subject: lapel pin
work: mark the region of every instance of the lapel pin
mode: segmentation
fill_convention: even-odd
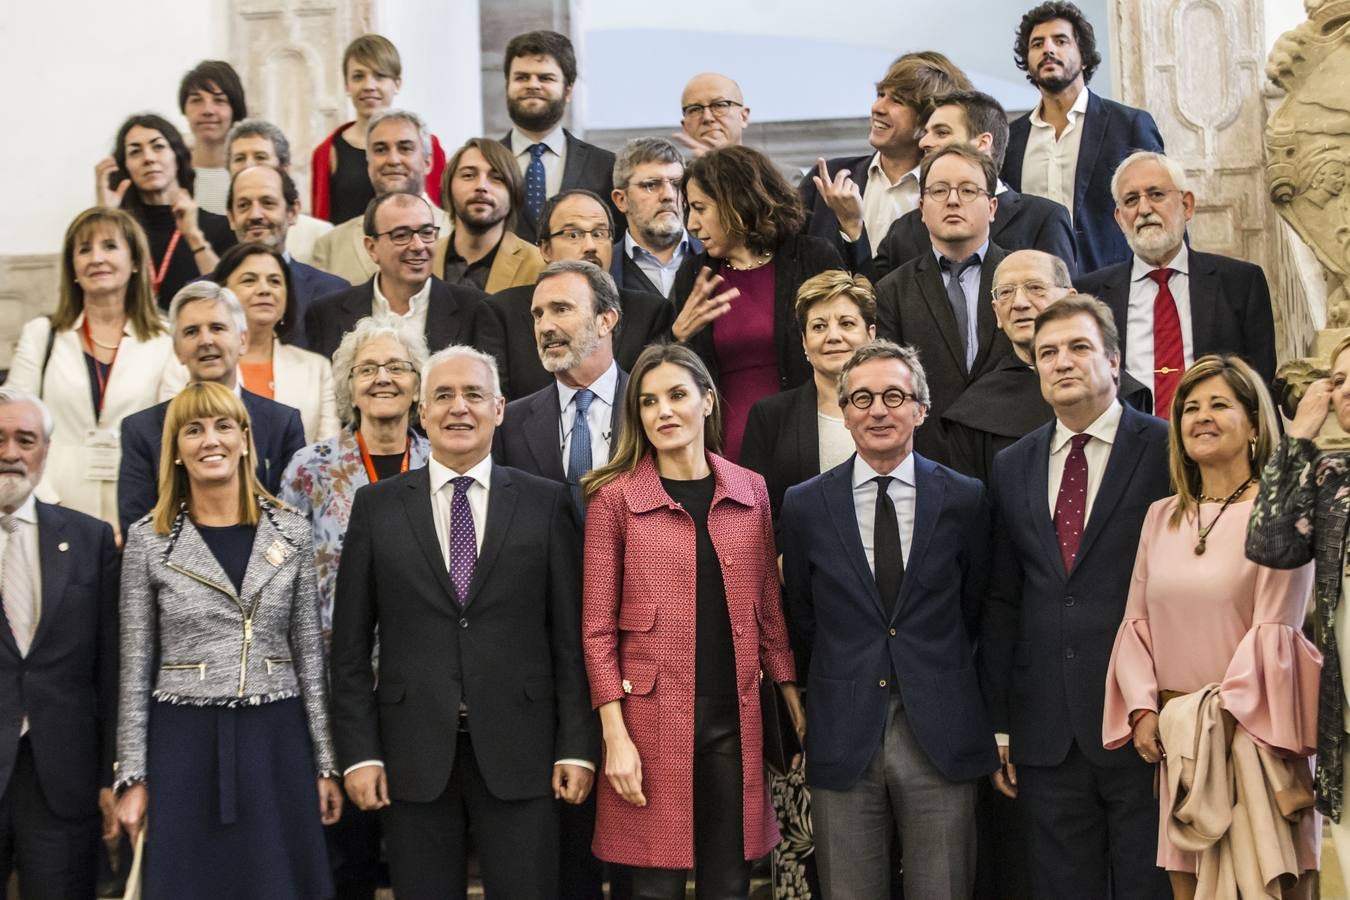
[[[266,551],[265,557],[269,563],[276,567],[280,567],[287,557],[286,547],[279,540],[273,542]]]
[[[58,544],[58,552],[64,552],[68,551],[69,547],[69,543],[63,541]]]

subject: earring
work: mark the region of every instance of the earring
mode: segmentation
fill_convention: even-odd
[[[174,464],[177,465],[182,465],[182,461],[181,458],[175,458],[174,460]]]
[[[248,448],[244,447],[242,451],[242,456],[247,457],[248,455]]]
[[[1255,464],[1256,444],[1256,440],[1253,438],[1249,440],[1249,462]]]

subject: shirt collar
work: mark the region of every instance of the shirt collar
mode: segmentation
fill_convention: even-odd
[[[988,239],[976,250],[974,255],[978,257],[982,265],[988,251],[989,245],[989,240]],[[944,255],[934,246],[932,249],[934,256],[940,263]]]
[[[476,484],[480,485],[486,489],[490,483],[492,463],[491,455],[489,453],[485,458],[473,466],[466,472],[460,473],[440,463],[432,456],[428,454],[427,463],[430,480],[431,491],[433,495],[437,493],[444,487],[446,483],[457,477],[464,475],[472,478]]]
[[[1143,260],[1137,254],[1132,257],[1131,282],[1138,282],[1144,279],[1157,267]],[[1189,275],[1189,251],[1184,241],[1175,257],[1168,263],[1166,267],[1181,273]]]
[[[656,256],[646,249],[637,244],[629,230],[625,230],[623,241],[625,255],[636,260],[638,252],[659,263]],[[689,238],[687,230],[684,230],[669,264],[672,267],[682,260],[683,256],[688,252]]]
[[[889,187],[896,187],[911,179],[917,184],[921,167],[917,164],[913,169],[903,175],[893,184],[886,175],[881,163],[881,155],[879,151],[873,155],[868,167],[868,179],[870,184],[873,179],[877,179]]]
[[[865,462],[860,454],[855,453],[852,474],[852,485],[855,490],[872,479],[881,475]],[[895,469],[891,471],[889,475],[909,487],[915,487],[915,470],[914,455],[911,451]]]
[[[617,384],[618,368],[616,362],[612,360],[608,368],[586,388],[592,392],[597,400],[608,406],[612,405]],[[580,389],[571,387],[558,380],[556,381],[559,397],[559,409],[564,410],[572,403],[573,399]]]
[[[566,145],[565,135],[562,126],[558,125],[538,143],[542,143],[556,156],[561,158]],[[513,126],[511,132],[511,147],[515,148],[515,156],[528,155],[528,148],[536,142],[522,133],[517,127]]]
[[[1009,186],[1000,179],[996,180],[996,185],[995,198],[1009,190]]]
[[[1123,413],[1123,408],[1118,399],[1114,399],[1107,409],[1082,432],[1109,445],[1113,444],[1115,435]],[[1050,450],[1052,455],[1058,453],[1071,439],[1076,434],[1056,418],[1056,427],[1052,438]]]
[[[31,524],[37,524],[36,505],[35,492],[30,492],[21,505],[11,515],[23,522]]]
[[[1076,122],[1087,110],[1089,90],[1085,86],[1080,92],[1068,112],[1067,116],[1071,124]],[[1033,125],[1040,127],[1053,127],[1042,116],[1041,112],[1044,101],[1040,100],[1030,114],[1030,120]]]
[[[408,315],[416,314],[428,300],[431,286],[432,278],[428,277],[422,288],[410,298]],[[392,315],[397,315],[392,312],[389,302],[381,290],[380,285],[380,273],[377,272],[373,280],[373,291],[375,303],[378,311]]]

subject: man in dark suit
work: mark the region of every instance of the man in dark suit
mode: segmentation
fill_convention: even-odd
[[[671,136],[686,146],[691,156],[697,158],[722,147],[743,145],[743,132],[750,121],[751,109],[744,102],[744,97],[738,82],[724,74],[713,72],[703,72],[692,77],[682,90],[680,100],[681,128]]]
[[[38,398],[0,387],[0,589],[4,619],[0,626],[0,841],[0,883],[7,883],[17,869],[19,895],[38,900],[87,900],[95,895],[96,857],[100,832],[109,837],[117,835],[112,784],[118,667],[118,605],[120,560],[110,526],[83,513],[36,501],[32,493],[42,475],[50,443],[52,417]]]
[[[913,349],[878,340],[857,350],[841,372],[839,392],[844,419],[858,450],[850,460],[786,492],[780,523],[786,611],[810,698],[805,754],[822,888],[827,896],[885,898],[891,876],[887,834],[899,831],[905,896],[970,898],[974,874],[976,780],[998,768],[992,725],[981,698],[974,664],[972,635],[986,588],[989,520],[983,485],[913,453],[914,430],[924,419],[928,398],[923,369]]]
[[[289,228],[295,224],[300,208],[298,190],[285,170],[268,165],[257,165],[238,169],[233,174],[227,194],[227,217],[240,243],[259,242],[278,250],[285,258],[290,271],[293,296],[288,296],[286,314],[295,324],[291,342],[306,349],[310,347],[304,325],[305,314],[314,299],[350,287],[346,280],[307,265],[292,257],[285,247]]]
[[[919,206],[918,168],[923,154],[918,145],[920,116],[934,97],[955,90],[970,90],[973,86],[965,74],[940,52],[910,52],[896,59],[876,87],[876,99],[872,105],[868,141],[874,152],[861,156],[818,160],[817,170],[801,180],[800,193],[807,216],[803,231],[833,243],[851,270],[870,276],[871,260],[893,221]]]
[[[1012,349],[997,327],[989,297],[995,270],[1006,254],[989,240],[989,229],[999,204],[993,196],[998,176],[990,157],[964,145],[955,143],[926,157],[921,167],[922,215],[933,249],[895,270],[877,284],[877,336],[916,347],[922,355],[932,392],[929,422],[917,433],[916,446],[927,457],[946,464],[947,453],[939,419],[967,386]]]
[[[1131,748],[1109,751],[1102,748],[1103,688],[1112,646],[1123,615],[1142,524],[1150,503],[1169,494],[1167,424],[1118,403],[1119,344],[1110,310],[1098,300],[1080,294],[1049,304],[1035,322],[1034,355],[1044,394],[1056,417],[996,456],[993,470],[994,556],[981,632],[982,682],[999,735],[1004,766],[994,777],[995,788],[1016,799],[1026,818],[1032,883],[1036,897],[1170,898],[1167,875],[1155,865],[1159,808],[1152,792],[1154,771]]]
[[[474,332],[476,318],[485,294],[470,287],[446,284],[431,274],[433,253],[437,232],[430,205],[420,195],[397,192],[378,196],[369,204],[364,218],[365,248],[379,269],[369,281],[320,299],[307,311],[306,326],[313,351],[331,359],[343,336],[362,318],[373,315],[393,315],[416,321],[433,351],[452,344],[469,342]]]
[[[247,347],[246,317],[233,293],[209,281],[191,283],[174,297],[168,313],[176,356],[187,369],[190,381],[213,381],[238,392],[251,420],[251,432],[257,453],[255,468],[260,483],[273,494],[278,493],[282,476],[294,453],[307,444],[299,411],[241,388],[238,379],[238,360]],[[117,491],[119,523],[124,536],[131,525],[152,510],[158,498],[160,458],[165,418],[170,400],[125,417],[121,427],[121,453]]]
[[[472,832],[488,897],[558,897],[556,798],[579,805],[589,793],[600,746],[583,664],[580,636],[580,546],[576,516],[565,486],[493,462],[488,453],[505,408],[491,358],[469,347],[453,346],[433,355],[424,369],[420,415],[433,449],[427,466],[365,487],[356,494],[338,576],[332,645],[333,733],[348,795],[363,809],[382,808],[394,893],[405,899],[463,896],[466,886],[466,825]],[[378,628],[380,650],[378,674],[370,666]]]
[[[496,358],[507,399],[519,399],[553,384],[555,380],[541,361],[532,310],[535,286],[517,286],[488,297],[478,316],[475,345]],[[539,246],[545,261],[585,260],[607,271],[611,266],[613,224],[607,206],[592,192],[574,188],[552,197],[544,207],[544,221],[548,223],[549,233],[541,237]],[[674,305],[660,295],[633,289],[619,290],[621,314],[613,339],[618,367],[628,370],[646,345],[667,336],[676,314]]]
[[[545,201],[561,191],[580,187],[608,199],[613,186],[614,153],[578,139],[561,125],[578,74],[574,49],[568,37],[553,31],[534,31],[514,36],[505,47],[503,64],[506,81],[507,110],[514,127],[501,140],[514,155],[526,180],[525,203],[513,226],[517,235],[533,244],[543,237],[539,223]],[[623,226],[623,215],[611,203],[611,215]]]
[[[1135,150],[1164,151],[1162,139],[1150,113],[1101,98],[1085,88],[1101,61],[1091,24],[1074,3],[1053,0],[1039,5],[1022,16],[1015,48],[1015,62],[1042,95],[1037,107],[1011,124],[1009,143],[1001,178],[1016,191],[1049,198],[1071,210],[1078,253],[1078,272],[1088,272],[1129,257],[1129,249],[1111,220],[1110,178],[1121,160]]]
[[[663,138],[638,138],[626,142],[616,157],[612,202],[627,216],[627,228],[614,242],[609,270],[617,286],[662,295],[680,307],[692,290],[695,278],[694,261],[704,248],[685,228],[680,185],[684,170],[683,159],[676,145]]]
[[[1194,213],[1195,200],[1183,167],[1159,153],[1141,152],[1124,159],[1112,181],[1116,220],[1134,257],[1078,278],[1078,289],[1099,297],[1111,307],[1122,338],[1123,368],[1154,391],[1156,413],[1166,419],[1180,374],[1196,359],[1211,353],[1235,353],[1246,359],[1268,384],[1274,379],[1276,362],[1273,316],[1268,286],[1262,268],[1249,262],[1193,250],[1185,244],[1186,225]]]
[[[1044,198],[1014,191],[1000,180],[995,194],[998,205],[990,231],[990,239],[1006,251],[1037,249],[1063,260],[1072,272],[1077,261],[1072,224],[1067,210],[1059,204]],[[991,157],[997,170],[1002,165],[1008,141],[1008,124],[1005,110],[992,96],[976,91],[959,91],[936,98],[918,143],[926,156],[952,143],[964,143]],[[919,210],[914,210],[896,220],[879,245],[873,263],[873,280],[878,281],[900,265],[929,251],[931,244]]]

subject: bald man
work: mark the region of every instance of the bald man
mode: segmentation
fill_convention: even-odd
[[[741,144],[744,130],[748,124],[751,110],[745,105],[739,85],[729,77],[716,73],[703,73],[693,77],[684,88],[681,98],[681,130],[672,135],[687,147],[695,158],[720,147]]]

